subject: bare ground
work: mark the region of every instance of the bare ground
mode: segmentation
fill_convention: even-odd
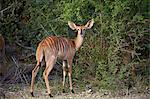
[[[46,89],[44,88],[35,88],[35,93],[34,91],[35,97],[31,97],[29,90],[29,85],[1,85],[0,88],[0,99],[150,99],[150,95],[149,93],[145,94],[142,93],[126,95],[125,94],[123,95],[114,95],[110,93],[105,91],[106,92],[98,91],[89,92],[82,90],[84,91],[81,91],[77,89],[75,89],[75,94],[71,94],[70,92],[63,93],[56,88],[51,88],[55,91],[53,93],[54,97],[52,98],[49,97],[46,93]],[[55,89],[57,90],[54,90]]]

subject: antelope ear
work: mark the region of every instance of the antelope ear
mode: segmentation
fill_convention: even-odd
[[[68,22],[69,27],[73,30],[75,30],[77,26],[76,26],[73,22],[69,21]]]
[[[94,22],[93,18],[92,20],[89,20],[85,26],[88,30],[89,29],[93,26]]]

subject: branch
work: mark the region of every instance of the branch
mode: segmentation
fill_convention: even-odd
[[[32,56],[35,56],[35,53],[30,53],[30,54],[24,57],[20,58],[20,60],[26,59]]]
[[[11,8],[14,4],[15,3],[12,4],[6,8],[0,11],[1,15],[2,16],[3,16],[3,12]]]
[[[41,28],[47,33],[45,34],[49,34],[47,30],[46,30],[42,24],[40,24]]]
[[[3,12],[11,8],[14,4],[15,3],[12,4],[6,8],[0,11],[1,12]]]
[[[16,69],[17,74],[16,75],[19,79],[20,77],[21,82],[22,81],[25,81],[27,85],[28,83],[28,82],[25,75],[20,67],[18,61],[14,58],[16,57],[11,56],[13,57],[11,57],[17,68]],[[23,78],[22,79],[22,77],[23,77]],[[23,80],[23,79],[24,79],[25,80]]]
[[[131,50],[120,49],[121,51],[126,52],[131,54],[132,58],[134,58],[134,55],[137,56],[137,57],[140,62],[141,58],[140,60],[139,55],[142,55],[140,53],[136,53],[134,50],[130,51]]]
[[[17,42],[15,42],[17,45],[23,48],[30,50],[35,51],[33,47],[28,47],[21,44]]]

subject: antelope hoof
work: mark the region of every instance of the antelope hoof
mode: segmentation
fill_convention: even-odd
[[[65,93],[65,89],[64,88],[62,92]]]
[[[70,91],[73,93],[75,93],[73,89]]]
[[[31,91],[31,96],[34,97],[33,91],[32,93]]]
[[[49,95],[50,97],[54,97],[50,94]]]

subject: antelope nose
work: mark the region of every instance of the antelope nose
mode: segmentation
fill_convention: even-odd
[[[81,28],[81,33],[79,34],[83,35],[83,32]]]

